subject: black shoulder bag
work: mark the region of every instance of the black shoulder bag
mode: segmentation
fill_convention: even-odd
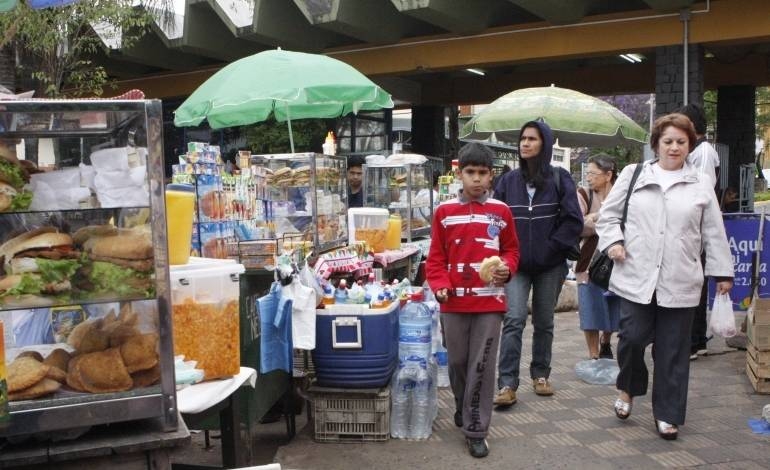
[[[589,277],[590,281],[605,290],[608,290],[611,275],[614,263],[609,257],[605,251],[596,250],[588,268]],[[623,214],[620,223],[621,230],[624,232],[630,198],[636,181],[643,167],[643,163],[638,163],[634,171],[625,199]]]

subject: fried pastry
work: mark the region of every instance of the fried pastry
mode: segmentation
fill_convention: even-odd
[[[37,398],[54,393],[62,386],[58,381],[46,378],[44,378],[28,388],[27,388],[14,392],[9,392],[8,397],[9,401],[17,401]]]
[[[111,348],[103,351],[94,352],[82,355],[80,360],[75,365],[75,375],[86,391],[93,393],[104,393],[124,391],[132,388],[133,382],[123,362],[120,352],[117,348]]]
[[[31,357],[20,357],[11,362],[7,369],[7,389],[9,393],[14,392],[18,392],[31,386],[42,380],[48,373],[50,366],[44,364]]]
[[[128,372],[131,373],[152,368],[158,363],[157,345],[158,341],[158,336],[154,333],[134,336],[126,340],[119,348],[122,359]]]
[[[76,391],[82,392],[86,392],[86,391],[80,379],[80,375],[79,368],[78,364],[84,356],[83,355],[72,358],[68,364],[68,371],[66,377],[66,384],[71,388]]]
[[[29,350],[25,351],[23,351],[17,355],[17,358],[26,357],[30,357],[38,361],[39,362],[44,362],[44,360],[42,354],[37,351]]]
[[[42,362],[44,364],[56,367],[66,373],[68,369],[68,363],[72,357],[70,353],[64,349],[58,348],[52,351]]]
[[[136,372],[131,374],[133,381],[134,388],[138,388],[150,386],[155,384],[160,380],[161,374],[160,364],[159,363],[152,367],[152,368]]]
[[[67,340],[68,344],[74,348],[80,354],[106,350],[109,344],[109,339],[101,329],[103,323],[103,319],[89,319],[77,325],[72,331]]]
[[[49,379],[54,380],[60,383],[65,383],[67,374],[59,368],[55,366],[50,366],[45,378]]]

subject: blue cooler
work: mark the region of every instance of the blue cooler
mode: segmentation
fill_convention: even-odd
[[[316,346],[312,353],[318,385],[328,387],[366,388],[382,387],[388,384],[397,364],[398,354],[398,321],[399,303],[394,303],[386,308],[372,309],[363,304],[332,304],[316,311]]]

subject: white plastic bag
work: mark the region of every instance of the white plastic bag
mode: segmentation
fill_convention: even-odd
[[[736,333],[735,319],[731,300],[728,294],[718,294],[715,298],[711,312],[709,323],[709,328],[714,334],[724,338],[734,337]]]

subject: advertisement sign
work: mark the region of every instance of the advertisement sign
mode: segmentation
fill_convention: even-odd
[[[759,238],[760,214],[745,213],[747,214],[723,214],[724,222],[729,245],[733,260],[735,275],[734,286],[730,294],[734,310],[746,311],[751,303],[751,292],[752,274],[755,263],[755,254],[759,248]],[[770,288],[767,281],[767,267],[770,260],[770,254],[767,250],[761,252],[758,260],[759,266],[759,274],[757,280],[757,290],[759,297],[770,298]],[[770,234],[770,225],[766,217],[763,229],[763,239],[767,241]],[[709,306],[713,305],[714,291],[714,281],[710,279],[709,294]]]

